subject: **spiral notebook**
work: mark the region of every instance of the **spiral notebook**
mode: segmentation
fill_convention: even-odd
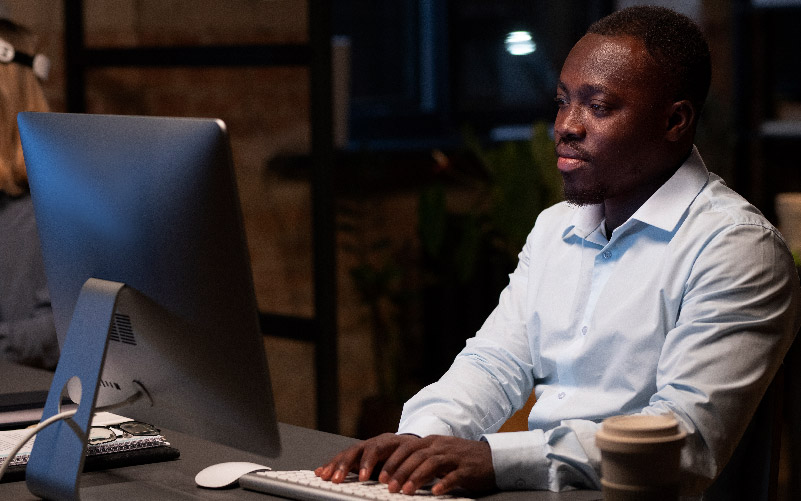
[[[172,447],[163,435],[148,435],[146,436],[119,436],[112,442],[87,446],[87,450],[84,471],[88,471],[164,461],[178,458],[180,454],[178,450]],[[30,457],[35,437],[28,441],[25,445],[12,459],[8,470],[0,482],[14,481],[24,479],[25,466]],[[0,462],[4,461],[12,449],[25,436],[27,429],[0,431]],[[131,420],[128,418],[110,413],[99,413],[93,418],[92,426],[112,426]]]

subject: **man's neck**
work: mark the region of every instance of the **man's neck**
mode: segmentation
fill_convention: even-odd
[[[653,195],[662,183],[656,186],[636,198],[631,198],[623,200],[617,199],[604,199],[605,228],[608,238],[611,238],[612,232],[630,218],[636,211],[643,204]]]
[[[603,201],[604,213],[606,221],[606,231],[609,238],[614,230],[625,222],[666,182],[671,178],[686,161],[692,151],[691,149],[686,155],[682,156],[680,161],[676,162],[674,167],[664,171],[661,176],[655,178],[645,185],[635,194],[606,199]]]

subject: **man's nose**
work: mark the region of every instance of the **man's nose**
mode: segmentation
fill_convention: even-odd
[[[555,135],[559,138],[569,138],[574,139],[583,137],[586,132],[581,116],[580,110],[576,106],[564,105],[557,113],[554,128]]]

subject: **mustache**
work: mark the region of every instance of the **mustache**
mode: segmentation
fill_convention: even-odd
[[[589,152],[576,142],[568,139],[561,139],[555,144],[554,151],[557,156],[571,156],[578,157],[585,160],[589,160],[591,156]]]

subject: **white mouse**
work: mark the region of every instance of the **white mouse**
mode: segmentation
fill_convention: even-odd
[[[199,472],[195,477],[195,481],[198,486],[209,488],[222,488],[230,486],[236,483],[240,477],[248,473],[260,470],[270,470],[270,468],[259,464],[248,462],[226,462],[208,466]]]

